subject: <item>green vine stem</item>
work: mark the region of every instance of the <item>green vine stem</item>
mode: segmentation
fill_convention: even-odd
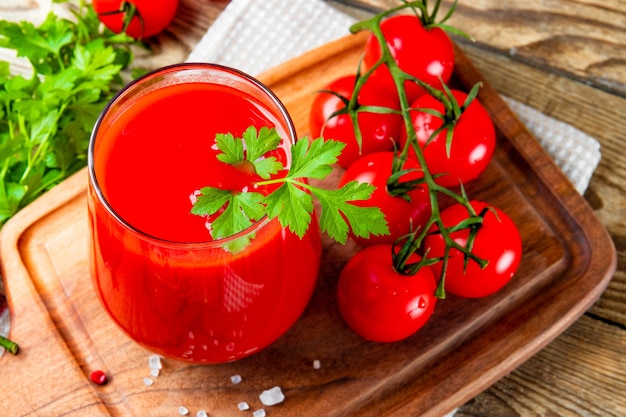
[[[8,339],[1,335],[0,336],[0,347],[2,347],[12,354],[15,355],[19,352],[19,348],[18,344]]]
[[[417,110],[428,112],[443,119],[443,125],[432,134],[428,141],[440,134],[442,130],[447,129],[447,150],[449,154],[455,124],[463,112],[476,97],[481,84],[474,85],[464,103],[459,104],[445,85],[442,91],[403,71],[398,65],[393,57],[384,37],[381,27],[383,19],[404,9],[411,8],[420,19],[425,27],[439,27],[467,37],[467,35],[442,23],[450,17],[456,5],[455,1],[442,21],[436,24],[435,17],[442,0],[437,0],[432,12],[428,13],[427,0],[408,2],[380,13],[371,18],[354,24],[350,29],[353,34],[365,30],[370,31],[377,39],[381,48],[381,58],[370,68],[361,75],[360,64],[353,94],[344,111],[351,115],[354,128],[359,146],[361,138],[358,122],[358,113],[363,111],[380,112],[375,106],[359,106],[357,100],[359,92],[369,77],[382,65],[387,66],[397,90],[401,109],[394,111],[402,116],[407,134],[406,144],[396,155],[392,172],[387,184],[388,191],[394,195],[407,198],[406,193],[411,189],[425,184],[428,189],[431,206],[431,216],[423,227],[414,231],[400,240],[394,247],[394,266],[398,272],[407,275],[415,274],[422,267],[439,262],[443,263],[442,271],[436,293],[438,298],[445,298],[445,275],[451,249],[456,249],[465,256],[466,262],[472,260],[484,268],[487,262],[472,253],[472,244],[483,221],[484,213],[476,213],[471,204],[461,183],[461,192],[456,192],[440,185],[435,181],[435,176],[430,172],[410,117],[410,112]],[[405,89],[405,82],[412,82],[417,84],[437,100],[441,101],[446,111],[442,114],[424,109],[411,108]],[[411,264],[407,263],[412,254],[421,252],[423,239],[431,232],[435,226],[446,243],[443,258],[428,258],[425,253],[419,262]],[[440,195],[445,195],[467,208],[469,218],[463,222],[452,227],[446,227],[441,218]],[[424,177],[417,181],[400,183],[401,176],[409,171],[404,169],[404,164],[412,148],[416,156]],[[466,246],[462,246],[453,240],[450,234],[461,229],[470,229],[470,234]],[[393,110],[385,109],[387,113]]]

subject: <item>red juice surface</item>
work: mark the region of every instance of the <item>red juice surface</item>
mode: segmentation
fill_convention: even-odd
[[[146,234],[166,240],[181,242],[203,242],[211,239],[203,218],[191,214],[190,194],[206,185],[226,189],[242,188],[247,178],[233,167],[218,160],[214,139],[216,134],[229,132],[238,137],[252,124],[259,129],[263,126],[277,127],[284,138],[284,133],[276,119],[259,105],[234,92],[233,88],[203,83],[173,85],[150,92],[128,110],[119,115],[113,124],[107,126],[98,148],[99,158],[95,161],[96,176],[103,194],[115,211],[129,223]],[[282,162],[286,164],[283,152]]]
[[[104,119],[99,127],[94,148],[94,173],[102,194],[112,208],[132,229],[119,222],[98,199],[94,187],[90,187],[89,204],[93,241],[92,254],[94,283],[101,302],[114,321],[132,338],[149,349],[170,357],[198,362],[217,363],[238,359],[254,353],[272,343],[296,321],[307,304],[316,281],[321,249],[317,223],[313,223],[310,232],[302,239],[282,229],[277,221],[267,221],[257,227],[251,244],[240,253],[230,253],[211,240],[204,218],[190,214],[192,193],[206,185],[237,190],[248,184],[251,178],[216,159],[215,134],[229,132],[239,137],[250,125],[275,127],[284,139],[287,128],[267,107],[230,87],[206,83],[173,84],[153,90],[134,99],[132,104]],[[286,151],[277,153],[286,166]]]

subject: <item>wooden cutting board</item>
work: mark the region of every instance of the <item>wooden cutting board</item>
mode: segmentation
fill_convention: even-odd
[[[166,361],[159,377],[150,377],[148,365],[149,352],[137,346],[117,329],[101,308],[92,289],[89,268],[89,239],[86,202],[87,171],[79,172],[28,207],[6,224],[0,235],[0,258],[11,314],[11,337],[22,346],[19,356],[4,355],[0,360],[0,403],[8,415],[31,416],[175,416],[183,405],[193,417],[201,409],[214,416],[242,416],[263,406],[258,397],[263,390],[279,385],[287,398],[281,404],[266,408],[269,416],[332,416],[441,415],[459,406],[514,369],[565,330],[601,295],[617,265],[612,241],[581,196],[458,48],[455,82],[466,88],[481,80],[484,84],[479,97],[494,119],[498,132],[498,148],[486,174],[466,187],[471,197],[487,201],[505,210],[520,227],[524,245],[523,262],[515,279],[502,291],[485,299],[467,300],[451,297],[438,303],[435,315],[419,333],[404,341],[391,344],[368,343],[350,331],[341,320],[335,300],[335,285],[341,267],[357,248],[352,244],[342,246],[326,241],[317,290],[303,316],[289,332],[269,348],[249,358],[229,364],[206,366]],[[308,112],[315,93],[333,78],[354,72],[366,38],[361,34],[338,40],[259,76],[285,102],[301,137],[308,133]],[[105,370],[111,379],[107,385],[97,387],[88,377],[95,369]],[[243,400],[251,406],[244,415],[236,405]],[[241,383],[231,383],[232,375],[241,375]],[[143,379],[149,377],[154,384],[147,386]],[[319,361],[321,369],[314,369],[313,361]]]

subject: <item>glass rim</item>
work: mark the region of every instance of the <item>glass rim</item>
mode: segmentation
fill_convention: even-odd
[[[132,225],[114,210],[102,191],[95,173],[95,145],[97,134],[104,119],[113,105],[130,90],[146,80],[162,74],[187,70],[214,70],[234,75],[247,82],[266,96],[279,112],[279,120],[284,121],[290,147],[294,145],[297,139],[297,133],[291,117],[284,105],[272,90],[258,79],[238,69],[220,64],[201,62],[186,62],[164,66],[150,71],[132,80],[126,84],[112,97],[99,114],[90,135],[87,156],[88,180],[98,200],[103,206],[107,213],[115,219],[115,221],[142,238],[174,247],[184,247],[189,245],[207,247],[220,247],[256,232],[273,220],[278,221],[277,219],[270,219],[265,215],[245,229],[233,235],[219,239],[193,242],[165,239],[148,233]]]

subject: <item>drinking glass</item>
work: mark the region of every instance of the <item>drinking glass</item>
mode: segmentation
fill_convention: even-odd
[[[88,153],[88,204],[91,239],[90,255],[93,284],[99,300],[107,314],[129,337],[150,351],[175,359],[199,363],[223,363],[246,357],[272,344],[297,321],[310,299],[317,279],[321,254],[320,231],[314,215],[308,233],[301,239],[282,227],[276,219],[261,218],[239,234],[214,241],[208,234],[211,220],[188,213],[203,183],[220,178],[227,182],[234,177],[231,166],[215,163],[215,132],[238,134],[250,124],[274,126],[283,139],[278,155],[288,167],[290,146],[297,140],[294,126],[284,106],[268,88],[251,76],[231,68],[212,64],[188,63],[161,68],[127,84],[104,109],[93,130]]]

